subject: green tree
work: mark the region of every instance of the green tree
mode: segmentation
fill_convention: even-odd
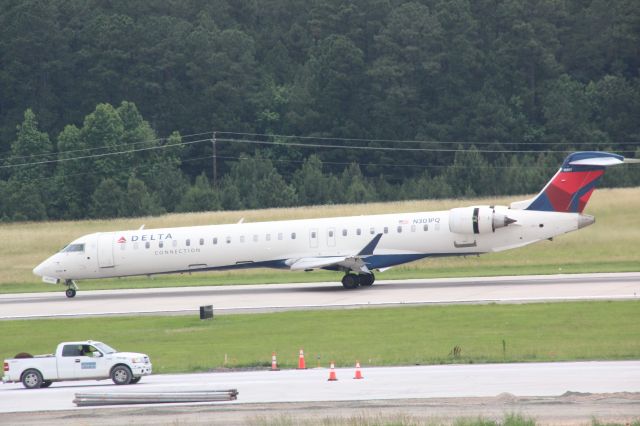
[[[164,209],[161,208],[158,198],[149,193],[144,182],[132,176],[128,179],[127,190],[125,199],[123,203],[123,215],[135,217],[149,215],[158,215],[164,213]]]
[[[336,190],[337,183],[333,175],[324,175],[322,162],[318,156],[314,154],[307,158],[300,169],[294,174],[293,181],[298,197],[298,201],[301,205],[324,204],[328,204],[333,201]]]
[[[185,212],[208,211],[212,211],[219,210],[221,206],[218,194],[211,186],[211,184],[204,173],[196,178],[194,185],[187,190],[182,199],[178,210]]]
[[[297,198],[294,188],[286,183],[282,177],[277,171],[270,160],[258,153],[253,157],[243,157],[231,166],[229,177],[230,182],[236,187],[242,198],[242,203],[243,207],[253,209],[257,208],[280,207],[295,205]]]
[[[107,178],[102,180],[95,190],[92,196],[92,202],[90,208],[93,217],[98,218],[113,218],[122,216],[126,216],[125,211],[126,194],[114,179],[110,178]]]
[[[10,168],[11,174],[11,179],[28,183],[36,180],[45,178],[51,175],[51,168],[46,162],[51,159],[52,147],[47,133],[39,131],[36,117],[31,109],[27,109],[24,113],[24,119],[21,125],[17,126],[17,138],[13,143],[11,147],[11,156],[9,162],[10,165],[15,166]],[[31,165],[21,165],[23,164],[33,164]]]

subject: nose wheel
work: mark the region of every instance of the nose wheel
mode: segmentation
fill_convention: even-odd
[[[76,284],[73,280],[67,280],[66,279],[65,284],[67,287],[67,291],[66,289],[65,293],[68,298],[72,298],[75,297],[78,288]]]

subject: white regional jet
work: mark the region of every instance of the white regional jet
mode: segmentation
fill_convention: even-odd
[[[576,152],[567,157],[559,170],[535,198],[513,203],[509,206],[474,206],[441,211],[218,225],[95,233],[80,237],[36,267],[33,272],[49,283],[65,283],[67,297],[75,297],[77,287],[74,280],[231,269],[266,267],[310,271],[316,269],[343,271],[342,285],[347,289],[372,285],[375,279],[373,271],[429,257],[473,255],[516,248],[583,228],[594,223],[594,217],[581,213],[607,166],[640,161],[605,152]]]

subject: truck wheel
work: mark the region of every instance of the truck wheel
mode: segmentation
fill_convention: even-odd
[[[134,384],[138,383],[141,379],[141,376],[137,377],[133,377],[130,382],[130,384]]]
[[[42,382],[41,388],[48,388],[50,385],[51,387],[52,381],[48,381],[46,380]]]
[[[114,368],[111,373],[111,378],[113,382],[117,385],[125,385],[130,384],[133,377],[131,371],[128,367],[120,365]]]
[[[43,379],[41,373],[37,370],[33,369],[29,369],[23,373],[22,382],[25,388],[29,389],[33,389],[40,388],[43,383]]]

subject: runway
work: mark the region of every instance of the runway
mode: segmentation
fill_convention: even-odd
[[[0,413],[66,410],[86,410],[76,407],[72,402],[75,393],[106,392],[169,392],[236,388],[239,392],[238,400],[227,404],[302,402],[391,400],[451,397],[485,397],[507,393],[520,396],[558,396],[567,392],[590,393],[640,392],[640,360],[612,362],[530,363],[512,364],[458,365],[363,368],[364,379],[355,381],[353,368],[336,370],[338,381],[329,382],[327,369],[239,372],[171,375],[153,375],[145,378],[137,385],[117,386],[110,381],[87,381],[55,383],[48,389],[26,390],[19,384],[0,384]],[[640,404],[635,404],[636,413],[640,415]]]
[[[555,275],[403,280],[394,281],[378,280],[372,287],[346,290],[338,283],[316,283],[165,288],[157,288],[130,290],[80,291],[74,299],[66,299],[61,285],[58,292],[43,293],[9,294],[0,295],[0,319],[16,319],[141,314],[196,314],[201,305],[213,305],[215,314],[263,312],[310,309],[328,309],[433,304],[494,303],[527,303],[547,301],[594,300],[637,300],[640,295],[640,273],[612,273],[604,274]]]

